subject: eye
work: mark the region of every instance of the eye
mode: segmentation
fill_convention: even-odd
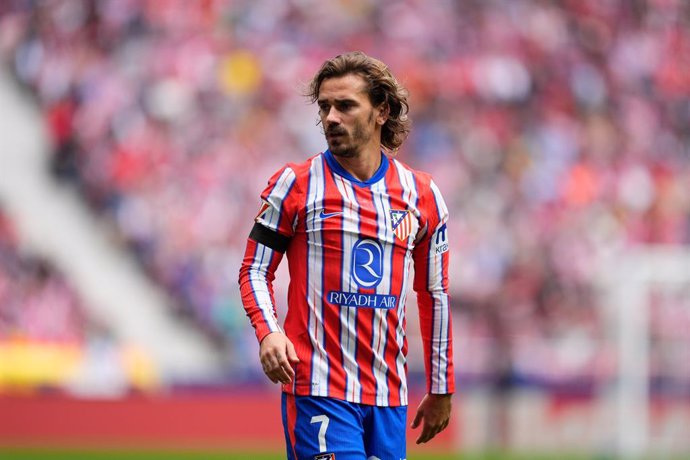
[[[319,110],[319,112],[323,113],[327,113],[329,109],[329,104],[325,103],[320,103],[318,104]]]

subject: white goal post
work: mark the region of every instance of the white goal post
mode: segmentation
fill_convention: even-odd
[[[620,458],[639,458],[650,453],[650,378],[650,292],[659,286],[663,289],[677,289],[690,284],[690,247],[680,246],[643,246],[624,250],[608,257],[600,265],[599,280],[618,359],[617,377],[614,390],[615,412],[615,448]],[[689,298],[686,307],[690,308]]]

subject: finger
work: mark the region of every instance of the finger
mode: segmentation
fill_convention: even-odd
[[[439,432],[438,425],[433,424],[425,422],[423,426],[422,432],[417,440],[417,444],[424,443],[428,442],[430,440]]]
[[[279,364],[280,364],[281,369],[283,369],[287,374],[289,379],[290,379],[295,376],[294,375],[294,370],[290,361],[286,356],[283,356]]]
[[[263,368],[265,373],[273,383],[289,383],[289,376],[285,370],[282,366],[271,364],[273,363],[267,363]]]
[[[418,410],[415,415],[415,416],[411,425],[412,428],[417,428],[423,417],[422,412]]]
[[[282,383],[290,383],[294,375],[294,370],[291,364],[286,355],[281,355],[279,359],[278,366],[276,370],[281,379]]]
[[[296,353],[294,346],[291,342],[287,342],[287,352],[288,358],[291,363],[297,363],[300,361]]]
[[[267,347],[264,351],[260,358],[263,363],[269,364],[273,366],[277,366],[280,360],[281,356],[281,350],[276,347]]]
[[[267,377],[271,380],[271,382],[275,384],[279,382],[278,381],[274,375],[272,371],[267,371],[265,370],[264,372]]]
[[[280,361],[277,353],[267,353],[261,357],[261,362],[264,372],[268,375],[273,379],[277,379],[277,371],[279,371],[281,367]]]
[[[429,429],[425,427],[426,428],[423,428],[422,432],[416,441],[416,444],[420,444],[425,443],[430,439],[430,434]]]
[[[438,427],[431,429],[425,442],[431,441],[431,440],[442,430]]]
[[[278,382],[275,376],[274,377],[274,373],[273,369],[271,369],[270,365],[266,363],[262,363],[262,368],[264,373],[274,384]]]
[[[279,366],[278,362],[273,359],[269,356],[265,357],[267,358],[262,359],[262,367],[264,371],[267,375],[270,374],[274,374],[275,372],[279,367]]]
[[[439,433],[443,431],[447,428],[449,424],[449,420],[446,420],[442,425],[440,429],[438,431]]]
[[[429,439],[430,440],[440,433],[444,431],[449,425],[449,419],[446,419],[436,427],[433,434]]]
[[[292,379],[291,374],[295,374],[290,367],[281,366],[275,370],[274,375],[281,383],[286,384],[290,383]]]
[[[266,369],[274,372],[278,370],[282,365],[288,361],[284,354],[279,349],[275,349],[266,354],[261,360]]]
[[[289,383],[291,377],[294,373],[285,354],[277,350],[267,360],[268,366],[270,371],[274,377],[283,383]]]
[[[286,384],[291,383],[295,375],[295,373],[292,367],[290,366],[282,366],[280,372],[281,370],[281,381]]]

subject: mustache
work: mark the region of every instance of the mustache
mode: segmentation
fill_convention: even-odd
[[[325,134],[328,135],[346,135],[347,131],[343,128],[339,127],[333,127],[325,130]]]

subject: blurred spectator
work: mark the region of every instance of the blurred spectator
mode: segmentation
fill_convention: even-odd
[[[690,3],[676,0],[641,0],[632,2],[508,0],[489,2],[418,1],[203,1],[194,7],[176,0],[12,1],[0,5],[0,47],[19,79],[33,90],[49,124],[55,145],[54,172],[76,184],[94,209],[110,219],[151,275],[178,298],[181,313],[195,317],[210,334],[242,344],[246,328],[238,327],[239,306],[234,277],[255,211],[262,178],[287,161],[297,160],[325,148],[317,128],[303,128],[316,119],[316,109],[307,105],[292,82],[306,81],[323,59],[341,51],[360,48],[390,63],[412,94],[413,133],[400,153],[412,166],[429,168],[446,196],[452,217],[449,227],[457,256],[451,271],[461,337],[467,338],[475,356],[457,360],[461,375],[492,375],[490,344],[504,344],[502,376],[551,382],[605,377],[612,367],[602,341],[602,321],[592,268],[599,256],[612,248],[637,243],[689,244],[690,198],[685,191],[690,180]],[[277,286],[278,298],[285,298],[285,286]]]

